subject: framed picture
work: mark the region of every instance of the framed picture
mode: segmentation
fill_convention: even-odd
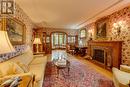
[[[80,38],[86,38],[87,37],[87,33],[86,28],[84,28],[80,30]]]
[[[96,23],[96,38],[99,39],[106,39],[107,33],[107,18],[105,18],[98,20]]]
[[[8,35],[10,40],[13,45],[18,45],[26,43],[25,42],[25,34],[26,36],[25,32],[26,34],[25,29],[25,25],[20,21],[14,18],[7,18],[6,21],[7,24],[6,25],[7,29],[6,27]]]

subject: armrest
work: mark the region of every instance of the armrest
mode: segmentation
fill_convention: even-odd
[[[7,80],[9,79],[17,76],[21,77],[22,81],[20,83],[19,87],[27,87],[31,85],[32,85],[33,81],[33,74],[31,73],[23,73],[21,74],[9,75],[2,78],[0,78],[0,83],[2,83]]]
[[[130,66],[124,65],[120,65],[120,70],[125,72],[130,73]]]

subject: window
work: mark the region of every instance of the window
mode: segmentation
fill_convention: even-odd
[[[76,41],[76,40],[75,36],[68,36],[68,43],[75,43]]]
[[[58,45],[58,34],[56,32],[54,35],[54,40],[53,38],[54,42],[54,45]]]
[[[63,44],[63,40],[64,38],[62,34],[60,34],[59,37],[59,44],[62,45]]]
[[[66,45],[66,34],[64,33],[53,33],[52,36],[52,48],[61,48]]]
[[[86,36],[86,31],[87,30],[83,29],[80,31],[80,38],[85,38]]]

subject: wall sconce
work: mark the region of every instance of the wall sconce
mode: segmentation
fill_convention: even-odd
[[[118,22],[113,24],[114,30],[115,28],[118,36],[119,36],[121,32],[121,30],[124,26],[124,21],[120,21]]]
[[[92,30],[87,31],[92,34]]]
[[[89,35],[91,41],[92,39],[92,30],[90,30],[88,31],[90,36]]]

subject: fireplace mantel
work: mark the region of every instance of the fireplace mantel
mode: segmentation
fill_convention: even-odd
[[[88,44],[88,56],[89,54],[92,58],[93,57],[93,53],[94,51],[92,50],[97,49],[104,49],[107,54],[106,53],[105,56],[107,55],[108,56],[109,53],[110,54],[111,54],[111,67],[109,68],[115,67],[119,68],[119,67],[121,63],[121,59],[122,47],[122,42],[124,41],[89,41]],[[105,69],[106,67],[107,69],[107,61],[105,61],[104,65],[103,63]],[[108,60],[108,57],[107,57],[105,59],[106,60]],[[108,52],[109,50],[111,52],[108,53]],[[92,59],[93,61],[93,58]]]

